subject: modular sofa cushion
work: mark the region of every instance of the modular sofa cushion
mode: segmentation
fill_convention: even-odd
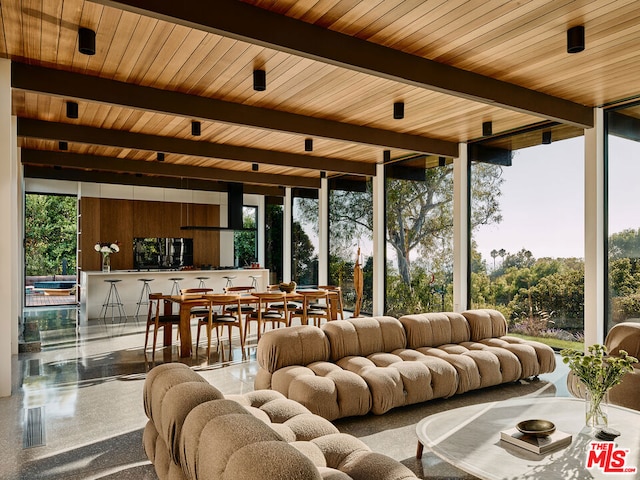
[[[446,312],[439,313],[427,313],[402,316],[399,320],[402,324],[406,332],[407,340],[407,348],[411,349],[415,349],[423,347],[437,347],[447,344],[454,344],[471,341],[469,324],[463,315],[458,313]]]
[[[406,335],[401,323],[393,317],[381,316],[375,317],[331,321],[321,327],[329,340],[330,350],[330,360],[334,362],[348,356],[366,356],[376,353],[389,352],[406,347]]]
[[[470,328],[470,341],[479,341],[488,338],[505,336],[507,332],[507,323],[505,318],[499,311],[491,309],[479,309],[475,310],[468,310],[461,313],[468,321]]]
[[[270,373],[291,365],[306,365],[319,361],[327,361],[329,357],[329,343],[322,330],[304,325],[269,331],[262,335],[257,350],[257,359],[261,368]]]
[[[505,349],[517,356],[521,366],[520,378],[526,378],[553,371],[555,367],[555,356],[551,348],[539,342],[524,340],[507,336],[507,322],[501,312],[491,309],[482,309],[478,310],[469,310],[462,313],[469,322],[471,331],[471,340],[492,347]]]
[[[336,427],[328,421],[309,412],[306,408],[274,391],[257,391],[225,398],[210,384],[196,381],[186,366],[166,367],[157,369],[145,382],[145,401],[152,406],[151,411],[155,417],[161,416],[159,432],[153,419],[148,420],[143,436],[144,447],[161,480],[228,480],[260,478],[266,480],[360,480],[403,480],[416,478],[411,471],[398,462],[383,455],[374,453],[361,441],[350,435],[339,433]]]

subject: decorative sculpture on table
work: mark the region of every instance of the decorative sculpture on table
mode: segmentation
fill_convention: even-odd
[[[111,267],[110,262],[110,254],[119,252],[119,242],[115,241],[116,242],[97,242],[94,247],[96,251],[102,254],[102,271],[106,273],[110,272]]]

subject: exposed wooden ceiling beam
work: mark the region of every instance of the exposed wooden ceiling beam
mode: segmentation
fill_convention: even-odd
[[[227,183],[195,179],[182,179],[170,177],[152,176],[138,176],[130,174],[92,171],[64,168],[59,169],[46,166],[25,165],[24,174],[26,178],[40,178],[92,183],[100,183],[125,185],[159,187],[166,188],[209,191],[227,192]],[[271,186],[255,185],[245,185],[244,193],[248,194],[265,195],[280,197],[284,197],[284,188]]]
[[[105,172],[152,175],[178,178],[228,182],[235,182],[295,187],[320,188],[320,178],[267,174],[263,173],[234,171],[222,169],[146,161],[63,152],[56,152],[43,150],[21,149],[21,160],[23,164],[29,164],[47,166],[57,166],[76,169],[88,169]]]
[[[426,137],[355,125],[280,111],[245,105],[176,92],[140,86],[98,77],[12,62],[12,87],[24,90],[121,106],[196,119],[207,120],[232,124],[356,143],[454,157],[459,153],[457,143]]]
[[[585,128],[593,127],[593,114],[591,108],[560,98],[403,52],[281,15],[235,0],[218,0],[214,2],[203,2],[199,0],[184,0],[175,2],[151,0],[89,0],[97,3],[247,42],[278,50],[383,78],[517,111]]]
[[[116,130],[22,118],[18,118],[18,135],[20,136],[106,146],[161,152],[254,163],[258,163],[324,171],[370,176],[375,176],[375,164],[308,155],[297,154],[237,146],[218,144],[202,141],[189,140]]]

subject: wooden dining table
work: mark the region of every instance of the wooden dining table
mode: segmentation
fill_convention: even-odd
[[[192,354],[191,311],[193,307],[208,307],[210,303],[209,297],[222,294],[186,294],[182,295],[163,295],[165,316],[172,314],[174,304],[179,305],[179,312],[180,320],[179,324],[180,340],[180,357],[190,357]],[[303,299],[303,294],[296,291],[291,292],[286,292],[286,301],[295,301]],[[163,329],[164,333],[163,342],[164,346],[170,346],[172,343],[172,329]],[[245,304],[258,303],[258,297],[250,294],[243,295],[241,303]],[[328,303],[331,310],[331,318],[336,320],[337,314],[332,306],[333,301]],[[329,296],[337,293],[329,291]]]

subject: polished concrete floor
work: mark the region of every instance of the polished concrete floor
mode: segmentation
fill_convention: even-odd
[[[142,405],[142,388],[146,372],[156,364],[173,361],[185,361],[224,393],[242,393],[253,389],[253,379],[258,367],[255,358],[255,339],[251,338],[244,354],[235,343],[231,352],[225,347],[224,358],[216,351],[209,360],[203,347],[193,359],[179,359],[177,346],[157,350],[155,362],[144,351],[144,319],[137,322],[130,318],[127,322],[77,321],[75,308],[41,309],[30,309],[25,316],[28,320],[38,322],[42,347],[38,353],[23,353],[13,358],[14,385],[12,397],[0,399],[0,445],[4,454],[0,457],[0,479],[155,479],[155,474],[144,453],[141,438],[146,419]],[[565,384],[566,368],[559,361],[557,371],[532,382],[521,382],[393,410],[382,416],[368,416],[335,421],[340,430],[357,436],[374,450],[389,455],[405,464],[424,479],[466,479],[473,478],[426,452],[421,461],[415,459],[416,442],[415,423],[427,415],[455,407],[524,395],[567,395]]]

